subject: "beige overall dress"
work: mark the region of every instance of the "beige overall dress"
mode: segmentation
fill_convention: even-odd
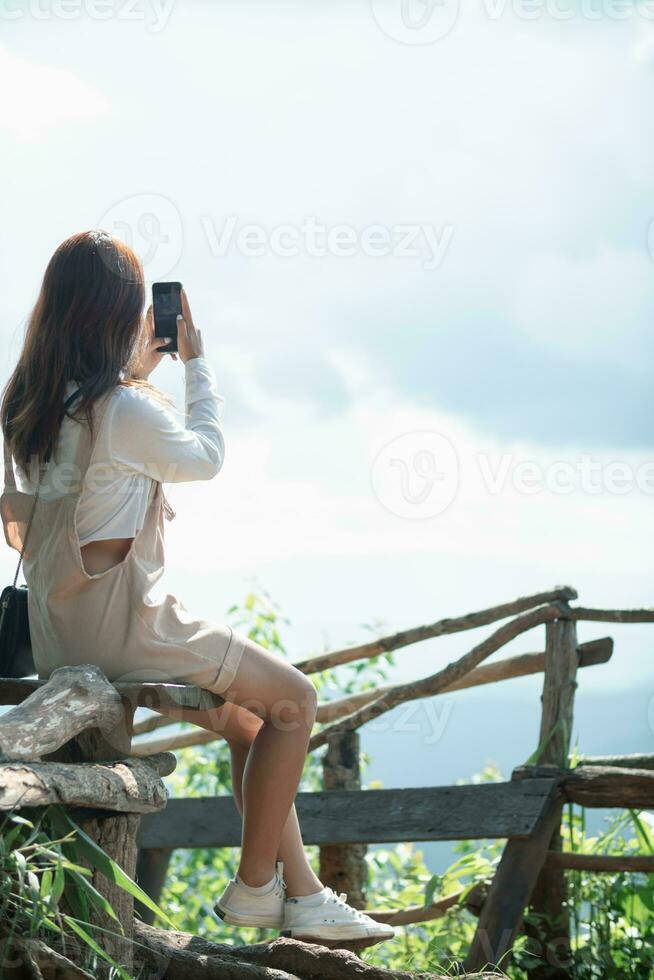
[[[58,484],[66,493],[54,501],[38,497],[22,563],[28,587],[28,612],[34,661],[39,677],[47,678],[54,669],[66,665],[94,664],[100,667],[110,681],[141,681],[191,683],[221,694],[231,686],[243,652],[245,637],[232,628],[193,617],[178,599],[169,594],[154,599],[149,593],[164,572],[164,518],[175,516],[166,501],[161,482],[153,480],[146,516],[124,560],[104,572],[90,575],[83,566],[75,520],[78,503],[93,460],[94,448],[112,392],[107,393],[94,403],[94,438],[83,419],[75,464],[57,468]],[[20,551],[35,497],[17,489],[11,455],[4,442],[5,486],[0,501],[0,513],[8,545]]]

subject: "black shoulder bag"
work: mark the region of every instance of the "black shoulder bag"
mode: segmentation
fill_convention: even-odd
[[[41,484],[41,476],[39,472],[39,478],[29,519],[24,536],[13,583],[5,587],[0,595],[0,677],[7,678],[25,677],[35,672],[30,635],[28,613],[28,585],[17,585],[25,548],[33,520]],[[83,389],[79,388],[63,403],[65,412]],[[45,457],[46,463],[50,456],[49,451]]]

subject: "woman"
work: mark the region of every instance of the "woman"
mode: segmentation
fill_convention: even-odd
[[[216,903],[216,914],[232,925],[284,928],[297,938],[336,939],[364,937],[391,938],[393,930],[354,910],[316,877],[305,855],[294,804],[316,709],[316,691],[305,675],[231,627],[194,618],[172,594],[155,598],[149,593],[163,572],[164,517],[175,516],[164,497],[161,483],[211,479],[222,467],[224,448],[221,419],[223,401],[184,293],[178,327],[178,349],[185,376],[186,425],[178,424],[167,399],[147,379],[164,356],[159,349],[168,340],[154,335],[151,311],[146,314],[143,269],[128,246],[100,231],[74,234],[57,249],[48,266],[17,365],[5,389],[0,412],[5,440],[5,488],[0,507],[7,542],[19,552],[30,527],[23,563],[29,588],[29,618],[35,664],[41,678],[63,665],[96,663],[112,681],[164,681],[197,684],[224,697],[223,708],[178,716],[222,734],[230,745],[234,796],[244,821],[239,869]]]

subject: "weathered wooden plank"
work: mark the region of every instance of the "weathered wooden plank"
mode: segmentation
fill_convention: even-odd
[[[337,791],[297,794],[296,803],[304,841],[308,844],[387,843],[403,841],[453,840],[514,837],[527,838],[533,833],[544,805],[555,791],[556,779],[546,779],[472,785],[391,790]],[[141,821],[139,847],[176,848],[239,846],[241,839],[241,819],[230,796],[201,798],[171,799],[164,813],[146,815]]]
[[[508,840],[482,909],[474,938],[464,964],[465,970],[471,973],[489,966],[500,965],[506,969],[506,954],[511,949],[522,920],[523,914],[546,858],[550,841],[560,823],[560,802],[554,793],[546,803],[541,820],[534,835],[528,840]]]
[[[144,707],[159,710],[166,708],[185,707],[204,711],[224,704],[224,699],[218,695],[193,685],[130,682],[112,684],[122,697],[130,701],[133,706]],[[32,678],[0,678],[0,705],[18,705],[46,684],[47,680]]]
[[[528,781],[532,778],[540,779],[549,777],[559,780],[562,793],[566,800],[588,808],[613,808],[654,809],[654,771],[644,769],[594,766],[581,766],[574,769],[559,769],[549,766],[518,767],[513,774],[514,779]]]

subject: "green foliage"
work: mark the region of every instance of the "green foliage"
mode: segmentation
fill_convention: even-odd
[[[86,967],[96,975],[132,980],[103,950],[103,930],[90,922],[96,910],[115,920],[115,933],[122,932],[113,910],[92,884],[90,866],[154,909],[159,923],[229,944],[254,942],[274,935],[266,930],[236,930],[217,919],[212,910],[215,899],[235,871],[238,859],[237,849],[175,851],[161,903],[166,913],[157,908],[108,856],[57,806],[40,811],[8,813],[0,824],[0,922],[6,924],[0,936],[0,956],[4,955],[13,935],[44,938],[65,948],[67,942],[81,942],[87,951]],[[442,917],[400,928],[396,939],[363,953],[366,962],[396,970],[430,971],[454,975],[472,939],[477,922],[463,902],[472,886],[489,883],[502,852],[504,841],[459,842],[454,848],[456,859],[443,873],[435,875],[428,870],[421,851],[411,844],[368,849],[368,907],[398,909],[424,905],[459,892],[461,897]],[[577,980],[652,980],[654,976],[654,875],[568,872],[569,908],[574,965],[570,975]],[[568,806],[563,818],[564,848],[582,854],[654,854],[654,835],[649,822],[636,812],[623,812],[609,820],[600,835],[588,833],[583,810]],[[230,759],[227,744],[220,742],[181,751],[177,770],[168,781],[173,795],[198,796],[231,793]],[[250,592],[242,605],[229,610],[237,625],[259,644],[286,657],[280,626],[288,623],[267,595]],[[377,686],[386,681],[392,654],[312,675],[323,699]],[[519,938],[507,976],[514,980],[527,980],[528,970],[541,961],[533,939]],[[321,788],[320,760],[315,754],[306,760],[301,786],[304,791]],[[503,777],[490,765],[472,782],[497,781]],[[306,848],[315,869],[318,865],[318,848]],[[536,931],[540,924],[532,914],[526,918]],[[570,764],[577,761],[576,749]]]
[[[103,949],[102,934],[110,931],[90,922],[94,912],[101,912],[115,922],[114,935],[122,934],[123,930],[110,904],[91,883],[92,869],[98,871],[121,888],[150,907],[165,920],[165,915],[103,850],[83,832],[60,807],[51,806],[41,810],[7,813],[0,823],[0,920],[5,926],[0,935],[0,963],[8,953],[14,936],[43,939],[47,943],[56,942],[65,951],[66,943],[75,940],[75,946],[80,940],[87,951],[87,968],[100,975],[130,980],[129,975]]]
[[[654,876],[569,873],[570,907],[575,964],[572,976],[581,980],[648,980],[654,979]],[[420,850],[410,844],[369,850],[367,892],[369,908],[402,908],[425,905],[463,889],[463,898],[475,884],[490,882],[505,841],[474,841],[455,844],[455,861],[442,874],[432,875]],[[175,852],[162,903],[178,927],[224,943],[251,943],[275,934],[261,930],[235,930],[214,917],[211,906],[238,864],[237,849]],[[460,900],[440,918],[399,929],[397,938],[363,953],[366,962],[397,970],[430,971],[456,974],[456,967],[472,940],[477,921]],[[601,834],[593,836],[586,832],[583,811],[569,807],[564,817],[565,848],[581,853],[654,854],[654,839],[648,826],[635,814],[625,813],[610,821]],[[220,742],[180,752],[178,769],[170,779],[172,791],[184,796],[231,792],[228,748]],[[230,609],[237,625],[263,646],[287,656],[282,636],[287,621],[267,595],[250,592],[242,605]],[[311,675],[322,700],[377,686],[386,681],[393,656],[387,655]],[[537,949],[524,938],[518,941],[513,963],[507,969],[510,980],[526,980],[528,968],[538,963]],[[316,753],[307,760],[301,788],[309,791],[321,787],[320,759]],[[473,782],[496,781],[502,778],[497,768],[490,766],[472,778]],[[318,848],[307,849],[315,870],[318,865]],[[373,637],[381,632],[380,622],[366,627]]]

